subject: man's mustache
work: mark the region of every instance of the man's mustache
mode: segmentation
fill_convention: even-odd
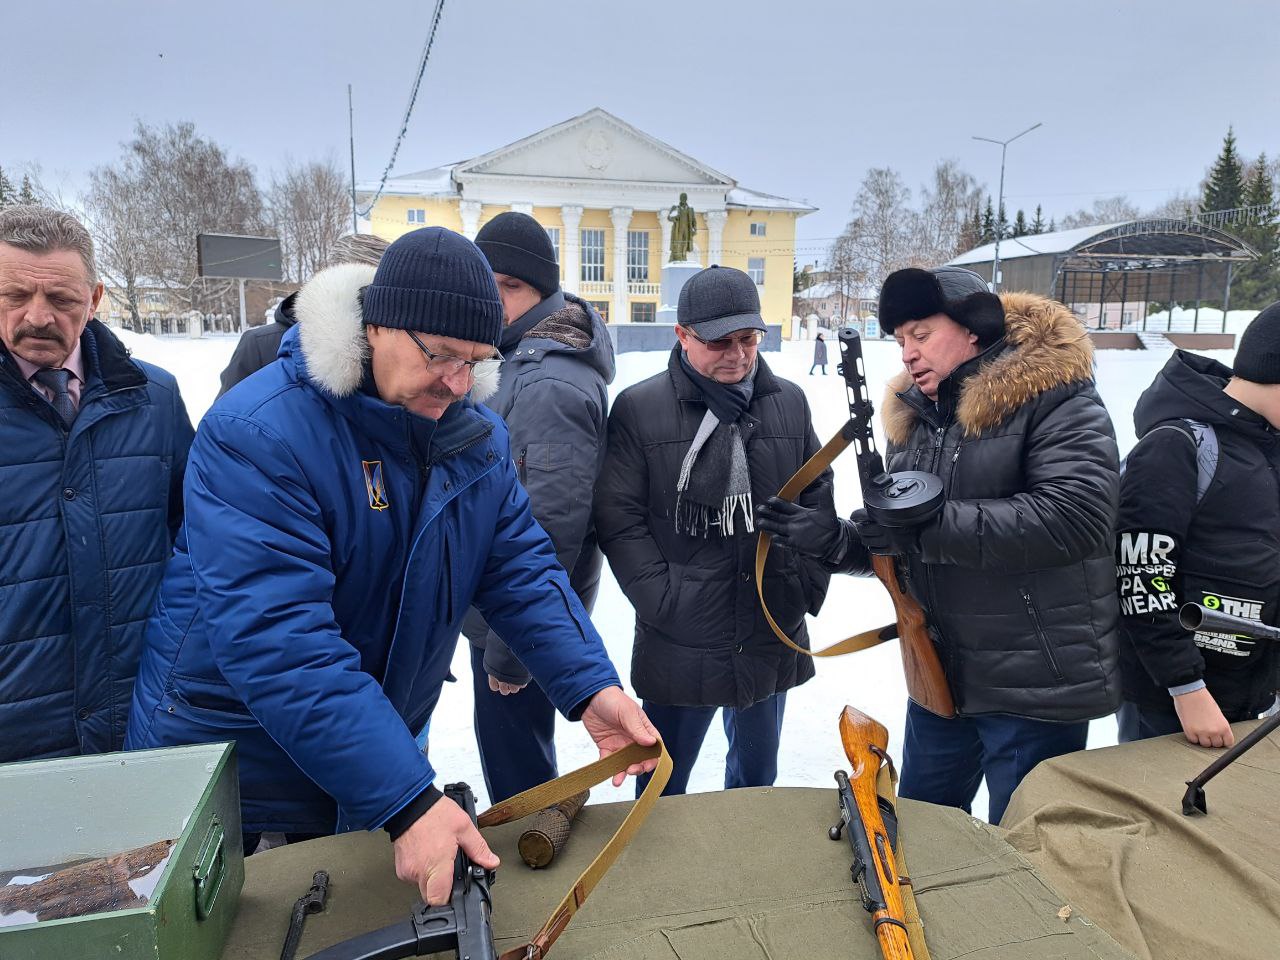
[[[60,345],[66,345],[60,331],[53,327],[34,327],[28,326],[19,328],[15,331],[14,338],[15,344],[27,339],[44,340],[54,342]]]

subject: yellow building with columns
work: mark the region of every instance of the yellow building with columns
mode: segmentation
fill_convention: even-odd
[[[790,336],[796,219],[817,209],[805,203],[749,190],[728,177],[597,107],[591,111],[469,160],[389,179],[362,228],[389,240],[422,226],[439,225],[473,238],[486,221],[509,209],[531,214],[548,232],[558,255],[563,289],[592,302],[608,322],[654,322],[658,311],[661,268],[669,259],[670,225],[666,214],[684,192],[697,215],[693,257],[704,266],[716,263],[747,271],[758,283],[764,321],[781,326],[783,338]],[[377,182],[359,184],[363,205],[375,196]]]

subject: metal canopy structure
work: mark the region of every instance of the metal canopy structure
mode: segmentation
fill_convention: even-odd
[[[1215,325],[1221,331],[1230,302],[1230,288],[1234,266],[1258,255],[1235,236],[1193,219],[1147,219],[1021,237],[1003,241],[1001,252],[1001,289],[1024,290],[1051,296],[1074,309],[1079,305],[1098,305],[1097,327],[1106,326],[1106,304],[1121,304],[1118,316],[1123,317],[1125,304],[1172,303],[1196,303],[1197,314],[1192,329],[1200,330],[1198,309],[1205,299],[1223,304],[1223,322]],[[952,264],[967,266],[990,281],[995,244],[987,244],[954,258]],[[1139,323],[1146,330],[1146,316]]]

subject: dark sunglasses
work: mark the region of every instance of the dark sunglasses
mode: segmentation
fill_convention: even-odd
[[[757,330],[750,331],[748,335],[726,337],[708,341],[700,337],[690,329],[689,331],[691,336],[710,350],[717,353],[724,352],[734,346],[740,346],[745,350],[759,345],[764,336],[764,332]]]

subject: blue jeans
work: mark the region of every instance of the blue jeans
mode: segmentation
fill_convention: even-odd
[[[723,709],[723,722],[728,742],[724,789],[757,786],[772,786],[777,775],[777,756],[786,698],[785,691],[743,709],[734,708],[669,706],[645,701],[642,707],[659,732],[673,760],[672,776],[663,791],[664,796],[684,794],[694,765],[711,722],[717,710]],[[647,774],[636,778],[636,797],[640,796],[651,778]]]
[[[1167,711],[1125,700],[1117,713],[1119,742],[1125,743],[1182,732],[1182,726],[1171,701]]]
[[[556,710],[536,682],[532,681],[518,693],[505,696],[490,690],[483,662],[484,650],[471,646],[474,699],[474,723],[484,780],[491,803],[495,804],[523,791],[558,776],[554,739]]]
[[[1088,722],[1058,723],[1002,714],[942,719],[909,700],[899,794],[904,797],[962,809],[971,813],[971,804],[981,782],[985,776],[990,800],[988,820],[998,824],[1017,785],[1040,761],[1086,748]]]

